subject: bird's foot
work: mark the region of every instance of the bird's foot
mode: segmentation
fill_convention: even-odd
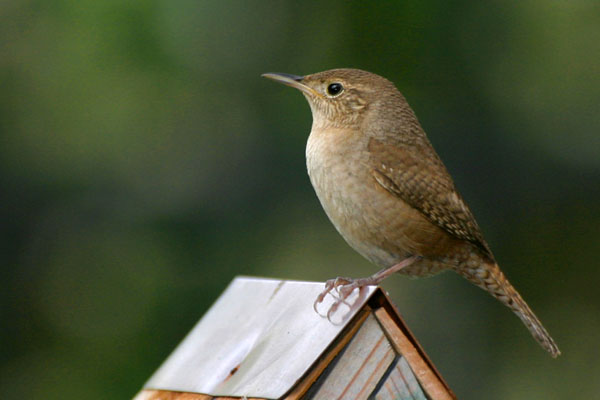
[[[344,304],[352,310],[352,305],[347,300],[355,289],[359,288],[359,292],[364,287],[375,284],[370,278],[364,278],[356,279],[345,277],[337,277],[337,278],[326,281],[325,288],[317,297],[313,305],[314,310],[321,316],[327,318],[331,323],[333,314],[337,311],[342,304]],[[322,302],[329,293],[336,300],[330,307],[326,314],[321,314],[318,309],[318,305]]]
[[[421,256],[410,256],[398,263],[387,268],[385,268],[368,277],[355,279],[346,277],[339,277],[326,281],[325,288],[317,297],[313,305],[314,310],[320,315],[327,318],[331,322],[331,317],[339,307],[343,304],[347,305],[351,310],[353,306],[346,301],[355,289],[359,288],[359,294],[363,287],[373,285],[377,285],[392,274],[397,272],[421,259]],[[329,293],[335,300],[325,315],[321,314],[318,309],[318,305],[322,302]]]

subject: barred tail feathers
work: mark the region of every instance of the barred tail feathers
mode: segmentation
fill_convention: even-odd
[[[458,272],[474,284],[487,291],[493,296],[507,306],[518,316],[541,346],[545,349],[555,358],[561,354],[556,344],[552,338],[527,304],[516,290],[510,283],[500,269],[497,264],[482,264],[478,267],[473,269],[467,268]]]

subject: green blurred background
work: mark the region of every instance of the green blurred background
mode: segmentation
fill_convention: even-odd
[[[515,316],[485,293],[451,273],[417,281],[397,276],[384,283],[411,328],[457,395],[466,399],[517,399],[596,398],[600,389],[600,301],[598,255],[600,239],[600,1],[527,0],[516,3],[496,1],[305,2],[23,0],[0,2],[0,169],[2,284],[0,295],[0,398],[99,399],[131,398],[233,278],[240,274],[320,281],[339,275],[364,276],[376,270],[346,245],[322,212],[305,173],[304,147],[311,124],[310,110],[300,93],[260,78],[262,72],[306,74],[337,67],[355,67],[373,71],[394,81],[408,99],[472,209],[502,267],[556,339],[564,355],[554,361],[536,344]]]

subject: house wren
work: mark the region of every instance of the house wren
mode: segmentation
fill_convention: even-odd
[[[340,296],[330,311],[346,299],[355,288],[377,284],[396,271],[411,276],[429,276],[445,270],[455,271],[505,304],[519,317],[539,343],[554,357],[560,354],[558,347],[526,303],[502,273],[471,212],[458,192],[447,170],[432,146],[412,110],[403,96],[389,80],[371,73],[354,69],[336,69],[305,76],[271,73],[262,76],[301,90],[308,101],[314,118],[306,150],[307,167],[310,180],[328,217],[349,245],[366,258],[383,269],[368,278],[355,279],[339,277],[328,281],[315,306],[335,288]]]

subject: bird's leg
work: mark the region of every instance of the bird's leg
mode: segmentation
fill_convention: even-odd
[[[339,277],[326,281],[325,288],[318,296],[314,303],[313,307],[318,314],[317,307],[329,293],[336,298],[336,301],[331,307],[327,314],[328,319],[341,303],[346,303],[345,301],[350,295],[354,289],[372,285],[377,285],[393,273],[395,273],[421,259],[421,256],[411,256],[392,266],[381,270],[370,276],[365,278],[360,278],[356,279],[344,277]],[[331,294],[332,290],[336,291],[338,296]]]

